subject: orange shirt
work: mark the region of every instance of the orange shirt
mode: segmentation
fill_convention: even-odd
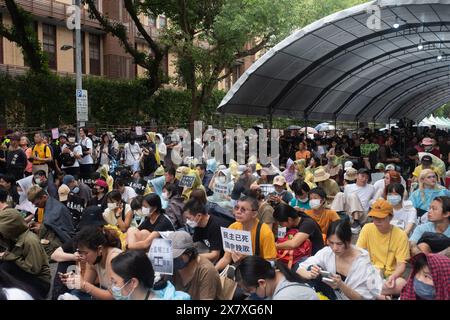
[[[310,209],[311,210],[305,210],[306,215],[307,214],[318,223],[325,238],[329,227],[331,223],[335,221],[340,219],[339,215],[333,210],[328,209],[324,209],[320,215],[319,216],[314,214],[314,210]]]
[[[296,154],[296,160],[307,159],[311,158],[311,154],[310,151],[306,150],[302,150],[304,151],[297,151]]]

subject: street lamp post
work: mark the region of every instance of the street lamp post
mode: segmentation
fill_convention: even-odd
[[[75,32],[76,40],[75,48],[76,60],[76,89],[78,93],[82,88],[82,60],[81,29],[81,0],[75,0],[75,4],[79,10],[77,10],[76,19],[77,19],[76,24]],[[79,120],[78,111],[76,120],[77,124],[77,137],[79,137],[79,129],[81,125]]]

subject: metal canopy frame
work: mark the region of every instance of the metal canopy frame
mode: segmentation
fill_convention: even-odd
[[[442,86],[436,86],[436,82],[450,76],[450,0],[387,0],[373,1],[347,9],[324,18],[294,33],[270,50],[247,70],[226,95],[218,108],[221,112],[227,113],[253,115],[282,115],[314,120],[391,121],[405,116],[416,121],[421,120],[425,112],[433,112],[437,103],[450,101],[450,96],[447,91],[448,81]],[[381,28],[377,30],[369,29],[365,23],[374,5],[378,5]],[[403,21],[399,28],[392,27],[395,21]],[[437,97],[429,96],[430,91]],[[424,48],[418,48],[419,42]],[[437,55],[443,55],[439,61]],[[439,90],[446,92],[443,96]]]

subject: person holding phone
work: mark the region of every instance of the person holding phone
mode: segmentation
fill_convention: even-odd
[[[380,295],[383,284],[381,276],[377,270],[372,264],[368,252],[351,244],[352,235],[350,224],[347,220],[337,220],[332,223],[328,229],[327,238],[327,242],[328,246],[318,251],[315,255],[310,257],[299,266],[297,272],[303,279],[312,280],[311,284],[315,287],[316,291],[321,291],[331,299],[346,300],[374,300]]]
[[[105,221],[112,225],[117,226],[121,231],[125,233],[132,224],[134,215],[130,205],[126,203],[122,200],[122,196],[118,190],[114,190],[106,195],[107,203],[107,207],[103,213],[103,217]]]

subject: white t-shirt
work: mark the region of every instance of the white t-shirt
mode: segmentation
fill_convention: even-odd
[[[365,212],[368,212],[370,208],[370,200],[374,197],[375,193],[375,189],[373,185],[369,184],[368,183],[365,187],[361,187],[354,183],[355,184],[350,184],[345,186],[344,193],[345,194],[347,195],[355,193],[358,197]]]
[[[2,289],[5,294],[7,298],[7,300],[34,300],[32,296],[26,292],[20,289],[14,288],[4,288]]]
[[[80,141],[80,145],[84,146],[93,151],[93,143],[91,139],[87,137],[86,138]],[[94,163],[93,159],[91,155],[87,155],[83,157],[79,162],[84,165],[88,164],[92,164]]]
[[[409,223],[417,224],[417,214],[416,209],[412,206],[412,202],[408,200],[403,202],[403,207],[399,210],[395,210],[394,208],[394,215],[392,221],[391,219],[391,224],[396,226],[404,230]]]
[[[140,146],[136,143],[132,145],[130,143],[126,143],[124,147],[125,159],[125,164],[131,166],[133,165],[140,160],[141,152],[142,152]]]
[[[124,192],[122,195],[122,200],[127,203],[131,203],[132,199],[136,197],[137,195],[137,194],[134,189],[128,186],[123,187],[125,188]]]
[[[78,158],[77,160],[75,157],[75,163],[71,166],[66,166],[62,165],[61,168],[61,169],[68,168],[73,168],[81,166],[79,164]],[[73,148],[74,155],[75,154],[82,155],[82,149],[80,145],[78,145]],[[63,150],[69,146],[66,144],[64,144],[61,150]]]

